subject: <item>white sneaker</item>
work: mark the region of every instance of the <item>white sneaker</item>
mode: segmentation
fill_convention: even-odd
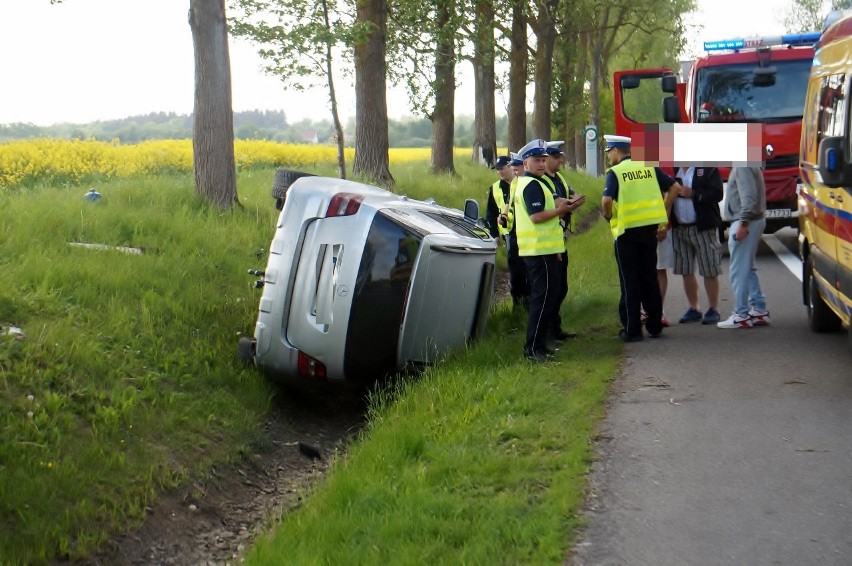
[[[724,329],[749,328],[752,328],[752,318],[747,315],[741,315],[737,313],[733,313],[728,319],[718,322],[716,327]]]
[[[751,320],[753,326],[768,326],[771,321],[768,310],[762,310],[755,308],[751,308],[748,313]]]

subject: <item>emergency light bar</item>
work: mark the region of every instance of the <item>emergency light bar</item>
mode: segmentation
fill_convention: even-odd
[[[753,48],[784,45],[790,46],[811,45],[816,43],[820,37],[820,32],[806,32],[808,33],[791,34],[775,36],[756,37],[704,42],[704,50],[708,52],[712,51],[727,50],[737,50],[747,48]]]

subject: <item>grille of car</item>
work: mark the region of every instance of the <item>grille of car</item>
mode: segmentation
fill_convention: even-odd
[[[765,168],[769,170],[785,168],[798,166],[798,154],[790,154],[788,155],[780,155],[766,161],[766,165]]]

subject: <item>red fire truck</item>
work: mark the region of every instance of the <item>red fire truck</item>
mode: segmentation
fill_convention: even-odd
[[[619,71],[614,74],[614,101],[616,133],[632,137],[644,124],[675,123],[762,123],[762,155],[765,162],[764,175],[767,193],[767,233],[785,226],[798,227],[798,215],[796,191],[799,181],[798,160],[804,102],[815,43],[821,34],[813,33],[709,42],[704,43],[705,55],[683,69],[686,82],[680,82],[670,69],[664,68]],[[723,179],[727,179],[728,170],[722,169]]]

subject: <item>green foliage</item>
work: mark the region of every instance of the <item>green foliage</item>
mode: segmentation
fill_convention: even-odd
[[[825,3],[823,0],[793,0],[784,19],[784,25],[787,32],[792,33],[817,31],[821,31],[826,17],[830,11],[824,9]],[[830,10],[840,10],[852,7],[852,1],[848,0],[833,0],[830,4]]]
[[[272,391],[255,372],[237,363],[234,349],[239,335],[252,332],[257,297],[241,274],[258,263],[256,252],[267,248],[275,214],[268,194],[273,172],[241,178],[244,207],[228,213],[207,209],[193,197],[191,176],[153,178],[103,184],[101,202],[86,202],[78,189],[41,188],[6,194],[0,218],[0,325],[21,328],[24,337],[0,335],[0,517],[0,564],[49,562],[55,556],[83,557],[115,530],[140,522],[157,491],[189,475],[204,474],[212,466],[232,459],[258,434]],[[71,246],[72,241],[142,248],[141,255]]]
[[[0,124],[0,141],[20,139],[45,138],[94,140],[110,142],[115,141],[127,144],[150,140],[192,139],[193,115],[159,112],[119,119],[99,121],[85,124],[64,123],[46,127],[41,127],[26,123]],[[236,139],[263,139],[276,141],[305,142],[299,135],[304,126],[298,124],[288,125],[284,111],[267,111],[254,110],[234,113],[234,125]],[[324,130],[319,130],[324,134],[331,126],[327,126]]]
[[[246,38],[258,45],[260,55],[266,62],[265,69],[270,75],[280,78],[285,87],[298,90],[311,86],[320,86],[327,88],[331,79],[328,74],[328,67],[332,57],[351,62],[351,52],[347,48],[364,32],[335,0],[322,0],[318,2],[306,2],[299,0],[232,0],[229,4],[229,29],[232,35]]]
[[[177,139],[192,139],[192,116],[169,113],[156,113],[107,121],[101,121],[85,124],[60,124],[44,127],[27,124],[0,124],[0,141],[39,138],[96,140],[108,142],[117,141],[123,144],[130,144],[148,140]],[[332,143],[333,126],[328,119],[311,120],[305,119],[289,124],[283,111],[255,111],[234,112],[234,127],[235,139],[267,140],[285,143],[310,143],[313,132],[321,144]],[[431,147],[431,122],[425,118],[406,117],[398,120],[390,119],[388,124],[390,148]],[[455,147],[469,147],[472,143],[472,116],[460,115],[455,120]],[[505,115],[497,117],[497,146],[505,146],[507,142],[507,119]],[[351,119],[345,128],[348,133],[345,137],[350,146],[354,140],[355,120]]]

